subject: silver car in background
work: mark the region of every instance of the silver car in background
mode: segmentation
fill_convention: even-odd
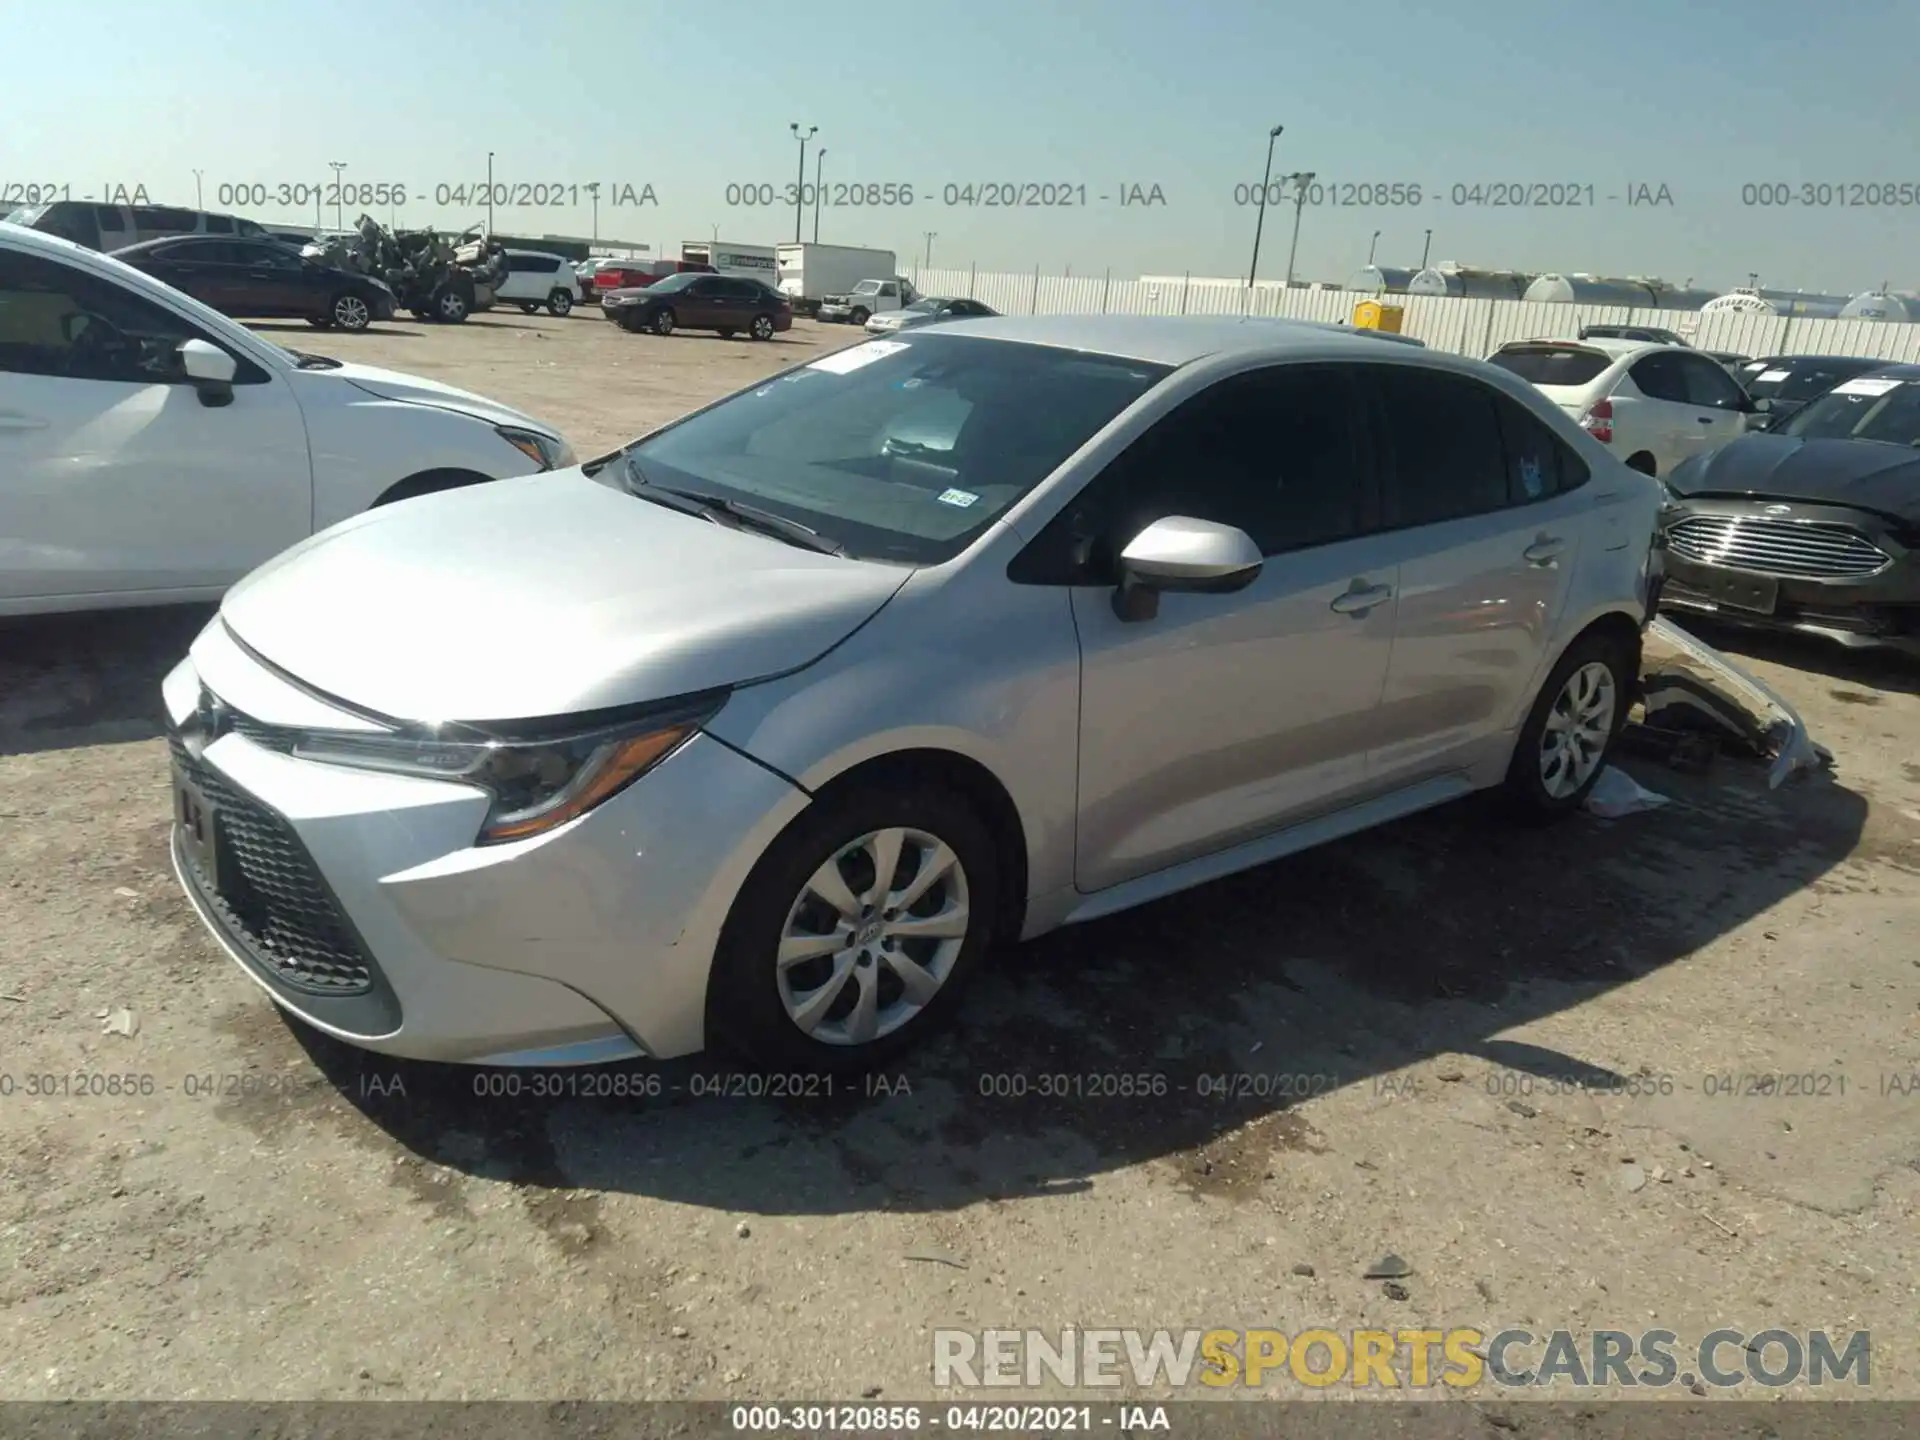
[[[981,302],[971,299],[944,297],[923,297],[900,309],[871,316],[863,327],[869,335],[883,336],[947,321],[996,317],[999,313]]]
[[[559,1064],[725,1048],[768,1068],[859,1069],[920,1038],[950,1011],[986,948],[1133,906],[1479,790],[1499,789],[1520,816],[1546,820],[1577,808],[1598,775],[1628,706],[1653,590],[1658,492],[1523,382],[1481,363],[1328,328],[1263,321],[1059,317],[968,321],[854,346],[760,382],[585,467],[412,501],[344,522],[287,552],[238,585],[163,688],[173,733],[176,870],[208,927],[276,1002],[336,1036],[397,1055],[500,1064]]]

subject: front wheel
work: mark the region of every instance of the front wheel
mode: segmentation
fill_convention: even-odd
[[[708,1031],[717,1044],[756,1066],[856,1074],[927,1036],[952,1013],[966,979],[989,943],[998,885],[994,846],[987,829],[961,795],[935,786],[872,786],[824,799],[803,814],[775,841],[750,874],[722,931],[707,989]]]
[[[1558,819],[1580,807],[1597,781],[1625,719],[1635,677],[1628,673],[1629,663],[1620,645],[1597,633],[1575,641],[1549,675],[1519,735],[1503,789],[1509,808],[1521,819],[1538,823]]]
[[[651,322],[651,328],[656,335],[663,336],[671,335],[675,327],[676,319],[674,311],[669,307],[662,307],[654,315]]]
[[[371,309],[365,300],[351,293],[342,293],[333,299],[329,308],[330,320],[342,330],[353,333],[365,331],[371,323]]]
[[[856,307],[849,316],[849,323],[863,327],[870,317],[871,312],[862,307]]]
[[[556,289],[548,297],[547,308],[554,317],[566,317],[573,307],[573,297],[568,291]]]
[[[749,333],[755,341],[769,341],[775,332],[773,317],[762,314],[754,317],[750,324]]]
[[[433,300],[433,314],[437,320],[447,323],[462,323],[467,319],[471,309],[471,302],[458,286],[449,285],[440,290]]]

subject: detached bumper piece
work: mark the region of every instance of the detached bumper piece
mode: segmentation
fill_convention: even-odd
[[[1711,734],[1722,744],[1769,761],[1769,787],[1776,788],[1797,773],[1831,765],[1831,752],[1813,742],[1799,713],[1773,689],[1732,662],[1726,655],[1663,619],[1657,619],[1647,628],[1643,652],[1641,688],[1645,733],[1626,742],[1635,748],[1671,747],[1679,769],[1702,769],[1709,763],[1711,753],[1681,737]]]

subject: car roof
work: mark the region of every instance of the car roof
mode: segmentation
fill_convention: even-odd
[[[1867,368],[1889,366],[1893,363],[1879,358],[1838,354],[1820,354],[1802,353],[1798,354],[1757,357],[1744,363],[1749,366],[1764,365],[1771,368],[1792,367],[1804,364],[1820,363],[1850,365],[1857,365]]]
[[[1499,348],[1503,350],[1524,347],[1542,346],[1589,350],[1610,356],[1616,360],[1653,351],[1670,351],[1697,354],[1704,353],[1685,346],[1662,342],[1597,336],[1585,340],[1571,339],[1563,337],[1536,337],[1508,342]]]
[[[956,320],[942,332],[1083,351],[1177,367],[1218,354],[1243,354],[1275,358],[1344,360],[1364,354],[1399,353],[1423,347],[1402,337],[1337,325],[1259,317],[1171,317],[1099,315],[1001,316]],[[1482,362],[1423,349],[1437,361],[1480,374]],[[1406,343],[1380,346],[1382,338]]]

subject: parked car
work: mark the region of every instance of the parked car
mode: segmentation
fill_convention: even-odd
[[[1883,358],[1836,355],[1787,355],[1748,360],[1734,373],[1751,397],[1769,401],[1769,411],[1749,426],[1754,429],[1775,429],[1811,400],[1847,379],[1881,369],[1890,362]]]
[[[1581,341],[1592,339],[1616,339],[1649,342],[1691,348],[1688,341],[1672,330],[1658,327],[1637,325],[1597,324],[1582,327],[1577,334]]]
[[[1653,475],[1664,475],[1685,460],[1733,440],[1747,430],[1749,417],[1763,410],[1719,364],[1692,348],[1645,341],[1598,338],[1586,341],[1534,340],[1509,343],[1489,358],[1491,363],[1532,383],[1631,467]]]
[[[868,334],[885,335],[949,320],[992,317],[1000,314],[980,301],[961,298],[923,297],[900,309],[872,316],[864,323]]]
[[[603,262],[595,272],[593,282],[596,295],[602,299],[613,290],[649,287],[661,279],[678,274],[717,274],[712,265],[680,260],[631,260]]]
[[[1748,355],[1737,352],[1707,350],[1702,352],[1730,371],[1736,372],[1751,359]]]
[[[992,318],[825,354],[687,416],[580,470],[379,510],[285,556],[236,587],[164,687],[174,758],[176,869],[204,921],[278,1003],[356,1045],[437,1060],[539,1065],[689,1053],[711,1044],[787,1073],[861,1068],[924,1035],[951,1011],[985,948],[1136,905],[1484,788],[1535,820],[1571,813],[1599,776],[1631,695],[1656,574],[1658,491],[1524,383],[1480,362],[1313,327],[1203,318]]]
[[[228,316],[304,318],[318,328],[363,332],[372,322],[392,319],[396,308],[395,294],[383,281],[305,258],[289,246],[273,240],[186,238],[145,242],[114,252],[116,258]]]
[[[758,281],[709,274],[689,273],[666,277],[643,289],[613,290],[601,302],[605,317],[630,331],[645,330],[664,337],[679,329],[706,329],[718,331],[723,339],[743,331],[759,341],[792,328],[791,300]]]
[[[508,249],[506,255],[506,274],[493,293],[496,302],[513,303],[528,315],[543,307],[556,317],[565,317],[582,297],[579,281],[572,266],[561,257],[548,253]]]
[[[17,208],[2,217],[8,222],[64,238],[91,249],[113,251],[151,240],[196,235],[266,238],[270,232],[257,222],[226,214],[164,205],[105,204],[64,200]]]
[[[210,599],[265,560],[337,521],[412,495],[572,465],[572,454],[558,433],[516,411],[435,381],[280,348],[168,284],[119,260],[34,231],[0,223],[0,613],[17,614]]]
[[[1668,477],[1669,503],[1661,518],[1669,575],[1661,603],[1670,609],[1758,627],[1810,632],[1853,645],[1886,646],[1920,655],[1920,429],[1920,365],[1885,365],[1869,373],[1853,376],[1807,402],[1785,421],[1681,466]]]

